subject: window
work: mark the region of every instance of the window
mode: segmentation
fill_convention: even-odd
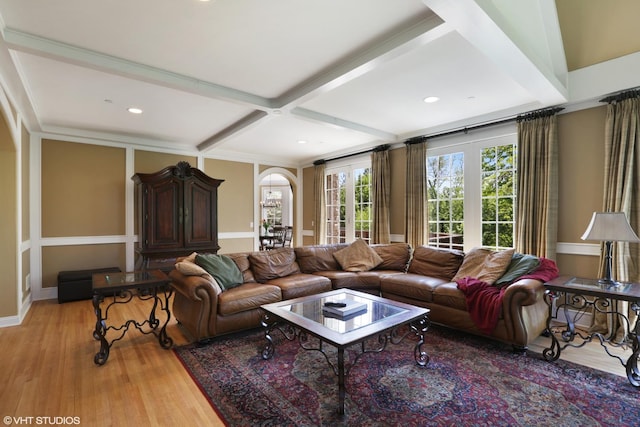
[[[326,240],[328,244],[352,242],[357,238],[361,238],[369,243],[369,232],[371,224],[371,211],[370,184],[371,170],[368,162],[328,169],[325,175],[326,226]]]
[[[481,150],[482,164],[482,246],[492,247],[496,249],[514,247],[514,219],[516,191],[516,144],[507,145],[485,148]]]
[[[480,140],[460,142],[447,144],[443,143],[428,149],[427,172],[429,245],[467,251],[476,246],[481,246],[496,249],[512,248],[514,244],[516,196],[516,168],[517,152],[516,135],[511,133],[507,135],[496,136]]]
[[[463,250],[464,236],[464,156],[462,152],[427,157],[427,182],[429,214],[429,245],[446,248]]]

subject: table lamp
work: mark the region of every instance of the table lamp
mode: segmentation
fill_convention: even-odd
[[[624,212],[594,212],[590,222],[586,230],[581,238],[582,240],[601,241],[605,241],[605,277],[600,279],[598,283],[608,286],[616,286],[620,284],[611,278],[611,266],[612,262],[611,247],[613,241],[636,242],[640,242],[640,238],[636,234],[629,223]]]

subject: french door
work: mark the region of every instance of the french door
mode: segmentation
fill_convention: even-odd
[[[328,169],[325,175],[326,227],[326,244],[348,243],[360,238],[369,243],[369,232],[371,225],[371,213],[370,180],[371,174],[370,161]]]

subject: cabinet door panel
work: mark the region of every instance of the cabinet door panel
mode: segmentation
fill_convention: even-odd
[[[183,195],[181,182],[174,180],[170,180],[148,188],[149,205],[153,214],[148,216],[147,221],[148,236],[147,249],[161,249],[178,248],[182,247],[184,243],[183,230],[183,219],[182,205]]]
[[[211,247],[212,244],[217,245],[217,222],[215,216],[217,209],[217,187],[210,186],[205,183],[197,181],[187,181],[185,184],[185,245],[192,247]]]

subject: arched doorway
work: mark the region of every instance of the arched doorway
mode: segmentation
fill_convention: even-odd
[[[270,226],[293,226],[293,193],[291,185],[288,179],[284,176],[278,173],[270,173],[262,178],[259,184],[261,224],[267,224]]]
[[[293,229],[293,236],[291,244],[295,246],[301,239],[301,230],[298,229],[301,222],[298,216],[300,212],[297,206],[297,202],[299,189],[298,177],[291,171],[287,169],[278,167],[271,167],[262,171],[258,176],[256,182],[256,205],[255,212],[257,224],[256,231],[256,243],[259,248],[260,244],[259,235],[264,235],[263,221],[266,220],[268,226],[291,226]]]

